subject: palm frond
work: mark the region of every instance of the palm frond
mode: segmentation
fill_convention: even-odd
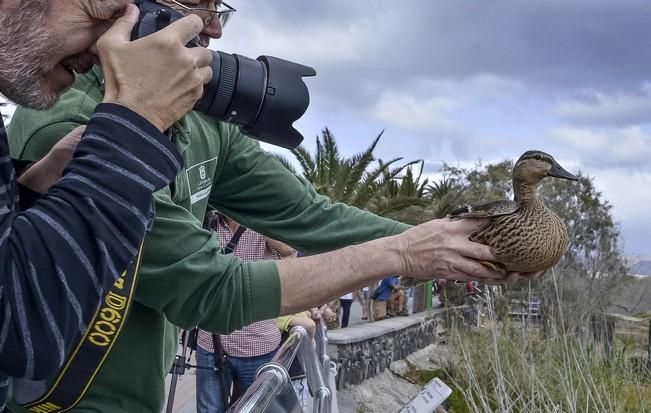
[[[295,175],[298,175],[296,169],[289,159],[283,155],[278,153],[272,153],[272,156],[278,161],[287,169],[292,173]]]
[[[328,175],[327,181],[331,183],[335,182],[340,164],[338,148],[334,136],[330,130],[326,127],[322,132],[324,154],[325,156],[326,168]]]
[[[428,181],[420,182],[425,164],[422,160],[412,161],[402,165],[398,165],[402,158],[398,157],[385,162],[375,157],[374,152],[385,130],[380,131],[365,150],[347,158],[341,156],[333,132],[326,127],[316,139],[316,152],[312,156],[303,146],[291,151],[303,170],[303,174],[314,186],[319,193],[328,196],[334,201],[341,202],[374,212],[391,211],[409,206],[422,206],[424,201],[417,198],[427,193]],[[399,177],[402,172],[416,164],[421,164],[417,177],[410,168],[404,177]],[[279,159],[285,165],[289,164],[286,159]]]
[[[343,193],[347,196],[351,196],[355,191],[358,184],[364,173],[375,159],[376,159],[373,153],[378,143],[384,132],[383,129],[376,137],[368,148],[362,152],[355,155],[351,158],[351,170],[347,181],[345,184],[346,189]]]
[[[363,177],[357,186],[355,197],[352,201],[353,205],[358,206],[366,204],[374,195],[379,197],[391,180],[386,178],[390,173],[389,169],[391,165],[403,159],[401,158],[395,158],[390,161],[385,163],[381,161],[375,169],[369,172],[365,172]]]
[[[303,176],[307,179],[311,181],[314,176],[315,172],[315,161],[309,151],[302,145],[297,148],[290,150],[300,164],[303,171]]]
[[[395,198],[386,199],[386,203],[377,209],[376,213],[380,215],[385,215],[391,212],[395,212],[408,207],[415,206],[425,207],[429,205],[429,204],[426,200],[418,199],[414,197],[397,197]]]

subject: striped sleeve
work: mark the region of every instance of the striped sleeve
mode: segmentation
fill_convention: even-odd
[[[67,353],[78,340],[88,324],[106,290],[134,257],[153,214],[152,193],[172,181],[181,168],[182,160],[173,144],[151,124],[130,110],[117,105],[101,104],[97,108],[60,182],[28,210],[18,212],[18,192],[6,145],[6,136],[0,136],[5,148],[0,147],[0,374],[40,380],[55,372],[62,363]]]

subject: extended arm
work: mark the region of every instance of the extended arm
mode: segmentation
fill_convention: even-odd
[[[281,285],[281,314],[289,314],[308,308],[316,303],[326,302],[348,292],[362,287],[392,274],[399,274],[421,279],[443,278],[457,280],[481,279],[488,280],[502,280],[503,276],[488,269],[475,260],[493,259],[489,247],[469,241],[467,237],[485,223],[479,221],[467,220],[461,221],[435,220],[411,229],[401,234],[347,247],[336,251],[299,259],[284,260],[277,262]]]
[[[272,156],[259,148],[257,142],[243,135],[232,126],[221,124],[218,135],[229,137],[222,140],[221,169],[217,171],[211,195],[212,206],[241,224],[271,238],[281,241],[306,254],[319,253],[370,240],[395,234],[406,230],[409,226],[342,203],[336,203],[318,194],[312,185],[304,179],[294,175]]]
[[[278,262],[268,261],[244,263],[233,257],[221,255],[218,242],[183,203],[188,202],[178,192],[173,195],[168,188],[156,193],[156,218],[153,231],[147,237],[136,298],[139,303],[163,313],[172,324],[187,328],[199,325],[203,330],[226,333],[258,320],[274,318],[280,313],[282,296],[284,313],[307,308],[319,304],[391,274],[409,274],[411,270],[396,271],[396,255],[387,253],[394,247],[385,239],[368,244],[361,243],[406,231],[408,226],[341,204],[335,204],[317,194],[309,184],[293,175],[274,159],[260,150],[253,141],[240,135],[231,140],[230,136],[239,134],[231,126],[220,124],[217,136],[194,141],[193,145],[209,147],[220,137],[221,151],[215,155],[219,165],[214,175],[211,199],[214,207],[247,227],[308,252],[326,251],[353,244],[358,245],[320,256]],[[440,260],[440,267],[426,273],[433,278],[453,265],[462,270],[463,264],[457,265],[454,259],[465,261],[457,254],[458,244],[470,243],[467,238],[477,226],[458,232],[453,236],[445,236],[455,224],[439,221],[424,232],[441,235],[448,243],[446,247],[439,239],[426,238],[424,250]],[[23,153],[35,153],[36,142],[60,138],[76,125],[50,121],[46,126],[24,137],[29,143]],[[412,234],[409,238],[409,254],[419,245]],[[453,276],[461,277],[459,270],[451,272]],[[485,254],[474,254],[485,260]]]

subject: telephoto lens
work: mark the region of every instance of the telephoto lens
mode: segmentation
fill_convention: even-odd
[[[263,56],[254,59],[244,56],[214,50],[212,63],[213,77],[204,87],[204,92],[194,109],[217,119],[238,125],[243,133],[264,142],[287,148],[295,148],[302,142],[303,136],[293,127],[293,123],[303,115],[309,105],[309,92],[302,78],[317,75],[313,68],[275,57]],[[138,0],[134,3],[140,8],[140,17],[132,32],[132,40],[138,39],[160,30],[176,20],[183,18],[182,14],[168,7],[149,0]],[[189,42],[188,47],[199,47],[198,38]]]

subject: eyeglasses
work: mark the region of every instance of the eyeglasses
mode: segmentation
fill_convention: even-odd
[[[236,9],[224,2],[219,0],[214,0],[214,8],[211,9],[207,8],[200,8],[190,7],[175,0],[170,0],[179,7],[202,18],[204,26],[208,26],[213,20],[216,15],[219,19],[222,27],[226,25],[232,14],[236,12]]]

